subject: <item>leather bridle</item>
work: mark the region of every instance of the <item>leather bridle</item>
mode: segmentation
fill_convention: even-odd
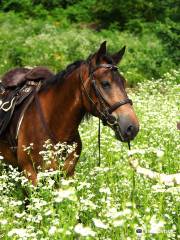
[[[112,64],[101,64],[92,70],[91,68],[90,68],[88,77],[94,90],[94,92],[100,104],[100,108],[98,109],[96,104],[88,92],[84,85],[84,81],[83,81],[81,73],[80,72],[80,77],[83,89],[84,89],[84,92],[88,99],[90,101],[97,112],[104,125],[108,125],[111,127],[115,127],[118,125],[119,127],[119,125],[116,118],[112,115],[113,112],[120,107],[126,104],[130,104],[131,105],[133,104],[131,99],[128,98],[128,97],[122,100],[117,102],[112,105],[109,104],[103,95],[101,91],[98,87],[95,79],[94,76],[95,71],[100,68],[104,68],[114,71],[118,70],[118,67]]]
[[[85,86],[84,87],[84,82],[82,78],[81,72],[80,70],[80,75],[79,75],[84,92],[88,99],[91,104],[92,104],[99,116],[98,136],[98,143],[99,153],[98,166],[100,166],[101,159],[100,154],[100,119],[102,120],[103,124],[103,125],[107,125],[117,131],[122,141],[124,140],[123,136],[122,136],[119,124],[116,118],[112,114],[115,110],[122,106],[126,104],[130,104],[131,105],[133,104],[132,100],[128,98],[128,97],[111,105],[109,104],[98,87],[96,81],[94,77],[94,73],[97,69],[101,68],[105,68],[110,70],[113,71],[117,71],[118,69],[119,68],[115,65],[111,64],[99,64],[96,68],[92,69],[90,64],[89,67],[89,74],[88,79],[90,79],[91,84],[95,94],[100,104],[100,108],[98,109],[97,105],[88,92]],[[130,141],[128,141],[129,150],[130,148]]]

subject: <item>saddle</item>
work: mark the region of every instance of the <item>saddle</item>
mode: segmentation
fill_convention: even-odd
[[[0,85],[0,139],[6,139],[12,146],[17,138],[19,126],[22,118],[29,105],[33,101],[34,97],[34,93],[39,91],[43,82],[53,77],[54,75],[48,68],[44,67],[36,67],[32,69],[24,68],[16,68],[6,73],[2,78]]]

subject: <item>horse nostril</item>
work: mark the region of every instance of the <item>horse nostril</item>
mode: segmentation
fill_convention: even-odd
[[[126,131],[127,136],[130,137],[134,135],[134,127],[131,125],[129,125]]]

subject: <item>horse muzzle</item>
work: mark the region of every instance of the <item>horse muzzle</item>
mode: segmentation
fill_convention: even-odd
[[[115,132],[115,135],[117,139],[123,142],[129,142],[135,138],[139,131],[139,125],[138,121],[137,123],[133,121],[127,116],[121,116],[118,120],[116,125],[113,128]]]

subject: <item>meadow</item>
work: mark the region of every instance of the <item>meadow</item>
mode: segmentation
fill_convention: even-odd
[[[18,170],[4,164],[0,155],[0,239],[7,240],[43,240],[56,239],[69,240],[74,239],[127,240],[144,239],[173,240],[180,239],[180,194],[178,186],[168,186],[141,176],[134,172],[129,163],[133,159],[138,159],[141,166],[161,173],[172,174],[180,171],[179,164],[180,149],[179,132],[177,128],[179,106],[180,80],[180,72],[178,68],[178,53],[177,49],[178,37],[177,23],[165,17],[167,23],[155,21],[147,22],[137,14],[137,19],[127,20],[120,29],[113,20],[111,26],[97,30],[89,26],[93,18],[96,24],[97,16],[102,17],[102,6],[94,10],[95,17],[87,7],[92,2],[92,7],[97,1],[71,1],[78,4],[72,6],[69,1],[61,0],[62,4],[71,5],[64,10],[60,8],[55,8],[59,1],[34,1],[42,4],[34,7],[31,0],[17,1],[13,0],[0,2],[0,76],[12,68],[18,66],[29,66],[46,65],[55,72],[62,70],[66,65],[78,59],[86,59],[88,55],[97,50],[101,42],[107,40],[110,51],[115,52],[125,45],[128,47],[120,68],[127,81],[128,89],[129,96],[133,101],[135,110],[140,122],[140,131],[137,137],[131,144],[131,150],[128,150],[128,146],[116,140],[113,131],[106,127],[101,126],[101,164],[98,168],[98,120],[92,117],[87,121],[83,121],[80,126],[80,131],[83,144],[83,149],[76,170],[75,176],[71,178],[62,177],[61,170],[46,172],[41,171],[38,176],[39,182],[34,188]],[[64,144],[58,144],[54,153],[51,145],[47,141],[41,154],[46,162],[51,154],[59,155],[59,164],[63,163],[62,149],[67,148],[70,153],[73,147],[68,147]],[[156,16],[160,16],[164,6],[153,0],[155,8],[160,11]],[[105,14],[114,14],[113,1],[108,1],[112,8],[107,8]],[[140,4],[140,2],[131,8],[138,10],[139,4],[147,9],[146,5]],[[124,8],[124,16],[129,12],[129,19],[131,19],[131,12]],[[49,12],[47,4],[54,5],[54,9]],[[175,15],[171,8],[164,13]],[[30,155],[32,146],[27,146],[26,150]],[[101,6],[106,1],[98,1]],[[140,9],[141,14],[147,13]],[[127,5],[132,1],[127,0]],[[169,5],[172,1],[166,1]]]
[[[138,159],[142,166],[159,172],[171,174],[179,172],[179,133],[177,129],[177,119],[179,90],[179,85],[173,83],[179,81],[180,73],[174,70],[164,75],[161,79],[138,84],[136,89],[128,89],[129,95],[133,100],[135,108],[139,118],[141,126],[140,133],[132,143],[130,152],[127,145],[115,140],[112,130],[106,127],[101,128],[101,166],[97,167],[98,157],[97,132],[98,124],[97,119],[93,118],[82,123],[80,129],[83,142],[83,149],[74,178],[62,178],[60,170],[52,172],[40,172],[38,186],[34,187],[28,183],[27,179],[14,168],[1,165],[0,188],[0,239],[103,239],[164,239],[180,239],[180,224],[179,220],[180,200],[180,194],[177,188],[171,188],[138,175],[129,165],[129,159]],[[42,156],[47,160],[52,148],[47,142]],[[23,188],[28,192],[29,203],[23,196]],[[59,145],[56,150],[59,151],[65,146]],[[58,161],[63,162],[60,156]],[[31,147],[26,150],[30,151]]]

